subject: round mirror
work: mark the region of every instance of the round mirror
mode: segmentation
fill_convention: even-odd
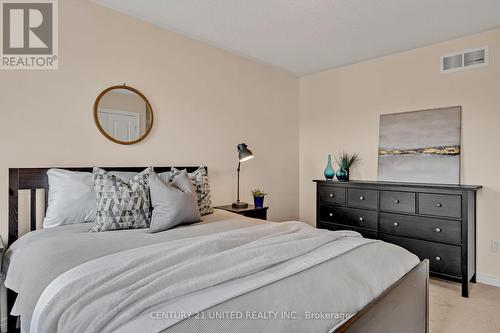
[[[152,128],[153,122],[153,113],[151,105],[145,96],[136,89],[124,85],[110,87],[103,91],[97,98],[94,105],[94,118],[96,125],[101,133],[110,140],[116,143],[127,145],[139,142],[146,138]]]

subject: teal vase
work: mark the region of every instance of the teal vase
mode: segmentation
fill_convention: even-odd
[[[332,166],[331,160],[331,156],[332,155],[328,154],[328,162],[326,167],[324,171],[324,175],[327,181],[328,180],[333,180],[333,179],[335,176],[335,171]]]
[[[341,168],[337,170],[337,177],[338,181],[342,182],[346,182],[349,181],[349,170],[344,168]]]

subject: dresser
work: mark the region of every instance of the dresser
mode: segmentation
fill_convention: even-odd
[[[476,266],[475,222],[476,216],[476,192],[482,187],[474,185],[450,185],[357,181],[342,182],[321,180],[315,180],[317,188],[317,202],[316,207],[317,227],[332,230],[354,230],[369,238],[378,239],[404,247],[423,259],[430,259],[430,275],[462,283],[462,296],[469,297],[469,282],[475,282]]]

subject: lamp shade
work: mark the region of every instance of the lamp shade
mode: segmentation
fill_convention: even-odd
[[[242,162],[249,160],[254,157],[253,153],[248,149],[246,144],[244,143],[240,143],[242,144],[238,144],[237,146],[239,161]]]

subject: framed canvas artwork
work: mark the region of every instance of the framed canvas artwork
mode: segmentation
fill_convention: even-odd
[[[445,108],[381,115],[380,119],[378,165],[378,180],[385,181],[447,184],[460,184],[461,122],[461,106]]]

